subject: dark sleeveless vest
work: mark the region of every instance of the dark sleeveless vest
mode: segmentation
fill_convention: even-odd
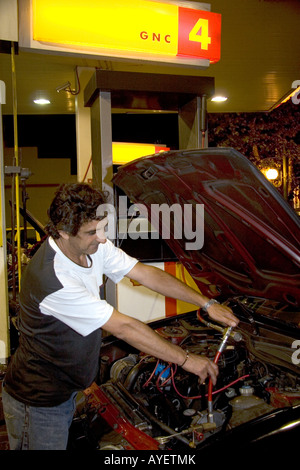
[[[98,370],[102,330],[99,328],[87,336],[82,336],[59,320],[49,315],[42,314],[39,308],[41,301],[47,296],[63,287],[55,274],[54,267],[54,260],[55,252],[46,240],[38,250],[26,268],[22,278],[22,285],[20,296],[19,346],[10,361],[5,378],[5,390],[16,399],[24,403],[35,406],[55,406],[67,400],[73,392],[85,389],[95,380]]]

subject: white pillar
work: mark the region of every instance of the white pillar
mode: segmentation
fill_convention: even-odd
[[[90,107],[84,107],[84,89],[94,72],[94,68],[84,67],[78,67],[78,75],[80,83],[80,91],[78,95],[76,95],[76,135],[77,157],[77,182],[88,182],[89,179],[92,179],[92,165],[91,160],[92,156],[91,143],[91,128]]]
[[[4,168],[3,138],[2,121],[2,104],[5,104],[5,83],[0,80],[0,363],[5,364],[10,354],[9,327],[8,289],[7,270],[7,256],[6,233],[5,206]]]

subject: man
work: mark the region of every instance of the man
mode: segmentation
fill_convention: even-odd
[[[105,238],[102,221],[97,217],[97,208],[105,202],[101,192],[85,184],[72,184],[61,187],[56,194],[49,209],[49,222],[46,228],[49,236],[33,257],[23,274],[20,301],[19,345],[9,364],[2,393],[2,399],[11,449],[44,449],[53,450],[66,449],[69,429],[74,412],[76,393],[90,386],[97,376],[102,329],[106,330],[140,350],[168,362],[174,363],[195,374],[203,381],[210,375],[215,384],[218,371],[217,366],[205,357],[187,353],[178,346],[166,341],[149,327],[138,320],[120,313],[98,295],[104,274],[117,284],[125,275],[159,293],[207,308],[210,318],[235,326],[238,321],[230,309],[217,303],[212,303],[205,297],[175,278],[156,268],[142,264],[122,251]]]

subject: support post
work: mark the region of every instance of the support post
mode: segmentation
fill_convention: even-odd
[[[208,146],[207,137],[207,129],[206,106],[206,95],[196,96],[190,101],[181,107],[179,108],[178,117],[179,139],[179,149],[190,149],[203,148]]]
[[[98,94],[91,107],[91,130],[92,152],[92,164],[93,184],[108,194],[108,203],[114,205],[114,193],[112,181],[113,173],[112,144],[111,100],[111,92],[105,92],[99,91]],[[117,296],[116,285],[108,279],[104,287],[103,294],[104,298],[117,309]]]
[[[93,184],[109,194],[108,201],[112,205],[114,202],[114,198],[112,181],[113,173],[112,146],[112,134],[111,111],[111,93],[100,91],[91,108],[91,128],[92,152]]]
[[[87,182],[92,178],[91,149],[91,126],[90,109],[84,106],[84,89],[87,83],[90,79],[94,71],[94,68],[82,67],[77,67],[78,78],[80,83],[80,90],[76,97],[76,137],[77,159],[77,178],[78,182]]]
[[[0,81],[0,179],[1,177],[0,184],[0,364],[6,364],[10,353],[9,324],[8,292],[7,267],[7,256],[6,233],[5,204],[4,168],[3,136],[2,121],[2,104],[5,104],[5,85],[3,81]]]
[[[282,171],[283,169],[283,196],[286,201],[288,197],[288,160],[285,154],[283,156]]]

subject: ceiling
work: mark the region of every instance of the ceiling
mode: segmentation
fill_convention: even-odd
[[[76,56],[69,56],[19,51],[15,57],[17,90],[17,114],[75,114],[75,96],[66,92],[57,93],[56,88],[70,81],[72,89],[76,89],[75,66],[85,73],[81,77],[81,89],[85,86],[86,82],[96,68],[107,70],[208,76],[215,78],[215,92],[228,97],[227,101],[222,103],[208,102],[208,112],[245,112],[268,111],[291,90],[293,81],[300,80],[300,0],[211,0],[211,11],[222,14],[221,60],[204,71],[196,69],[162,65],[156,66],[139,62],[129,63]],[[6,83],[6,103],[2,108],[3,114],[12,114],[11,58],[10,54],[0,53],[0,79]],[[32,100],[40,95],[45,95],[51,101],[50,105],[39,107]]]

